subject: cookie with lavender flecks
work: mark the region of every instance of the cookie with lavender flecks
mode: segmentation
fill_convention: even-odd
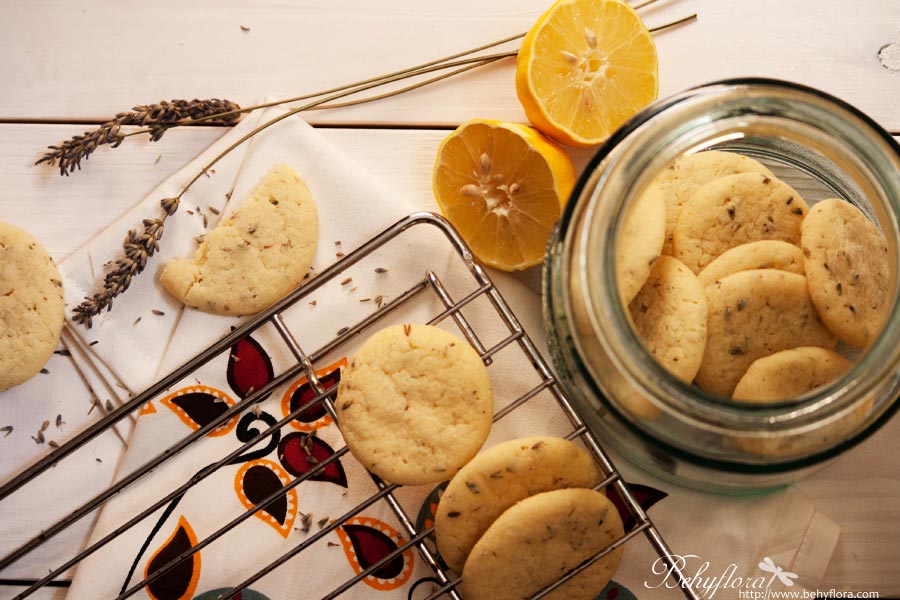
[[[32,235],[12,225],[0,222],[0,392],[22,383],[39,372],[57,347],[64,322],[63,284],[60,274],[49,254]]]

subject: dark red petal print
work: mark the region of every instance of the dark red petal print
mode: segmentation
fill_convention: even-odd
[[[268,596],[259,593],[252,590],[245,589],[232,596],[225,596],[230,600],[269,600]],[[235,588],[220,588],[215,590],[211,590],[194,597],[194,600],[217,600]]]
[[[631,484],[623,481],[635,497],[639,504],[645,511],[667,496],[667,492],[641,484]],[[607,496],[617,509],[622,519],[625,532],[630,531],[634,526],[636,522],[634,517],[624,501],[614,486],[610,486],[607,490]]]
[[[229,404],[224,400],[206,392],[190,392],[176,396],[170,398],[171,403],[182,409],[188,416],[192,420],[198,425],[202,427],[213,421],[230,408]]]
[[[303,475],[334,454],[334,450],[325,442],[314,436],[299,432],[292,432],[283,437],[278,448],[278,458],[282,465],[288,472],[296,477]],[[347,487],[347,478],[340,460],[334,460],[310,480],[330,482],[345,488]]]
[[[268,497],[284,487],[280,478],[270,469],[261,465],[254,465],[247,469],[243,479],[244,494],[251,503],[258,506]],[[272,500],[260,509],[269,514],[280,524],[284,525],[288,514],[288,501],[286,495],[282,494]]]
[[[369,526],[352,524],[346,524],[341,527],[349,538],[363,571],[398,549],[397,544],[385,534]],[[383,579],[393,579],[403,572],[404,556],[400,554],[372,573],[372,576]]]
[[[636,596],[627,588],[621,584],[611,579],[606,586],[596,598],[595,600],[637,600]]]
[[[260,389],[271,381],[274,377],[273,365],[270,358],[263,348],[255,339],[248,335],[236,342],[231,348],[227,368],[227,381],[232,390],[242,399],[247,397],[254,391]]]
[[[317,395],[312,386],[307,382],[297,388],[291,396],[290,403],[290,412],[293,412],[312,401]],[[319,401],[299,414],[295,420],[307,423],[312,423],[324,417],[327,413],[324,402]],[[341,373],[340,369],[336,369],[324,376],[319,377],[319,382],[326,391],[331,389],[339,383]]]
[[[150,596],[156,600],[179,600],[191,598],[199,580],[200,570],[200,555],[198,551],[148,585],[147,590]],[[195,534],[186,519],[182,516],[174,531],[167,541],[158,549],[148,562],[145,571],[145,578],[157,571],[184,552],[190,550],[197,542]]]
[[[230,596],[224,596],[234,588],[218,588],[200,594],[192,600],[217,600],[224,597],[227,600],[269,600],[269,598],[261,593],[250,589],[245,589]]]

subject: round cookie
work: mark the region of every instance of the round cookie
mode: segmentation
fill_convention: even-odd
[[[706,266],[698,275],[701,284],[705,287],[726,276],[740,271],[769,268],[782,270],[802,275],[804,275],[802,250],[797,246],[786,242],[775,240],[762,240],[740,245],[725,251]]]
[[[775,176],[764,165],[746,156],[730,152],[710,150],[681,157],[674,161],[653,180],[645,193],[660,196],[664,199],[666,207],[666,223],[665,240],[661,254],[672,255],[672,237],[677,219],[682,207],[700,187],[714,180],[728,175],[751,172],[763,173],[771,177]]]
[[[832,350],[819,347],[800,347],[785,350],[760,358],[753,362],[738,383],[732,396],[736,400],[755,402],[777,402],[800,396],[837,379],[852,367],[852,363]]]
[[[193,257],[174,259],[165,265],[159,281],[174,296],[186,305],[211,313],[227,315],[246,315],[260,311],[281,298],[299,285],[307,274],[314,258],[318,239],[318,218],[316,205],[305,182],[285,164],[273,168],[245,201],[204,237]]]
[[[57,347],[64,322],[63,286],[60,274],[48,253],[32,235],[12,225],[0,222],[0,392],[29,380],[42,369]]]
[[[493,415],[493,396],[488,372],[477,352],[466,342],[436,327],[425,325],[396,325],[381,330],[365,341],[342,374],[335,405],[340,429],[351,452],[367,469],[389,482],[407,485],[434,483],[448,479],[477,453],[490,431]]]
[[[665,369],[683,381],[691,382],[699,369],[706,345],[708,312],[706,295],[696,275],[677,259],[663,255],[656,260],[647,281],[629,306],[630,315],[638,337],[650,353]]]
[[[586,489],[563,489],[542,493],[522,500],[502,514],[475,545],[463,570],[461,588],[466,600],[520,600],[528,598],[624,535],[623,524],[615,506],[601,493]],[[592,600],[609,582],[619,565],[624,548],[618,547],[546,596],[546,600]]]
[[[774,269],[759,269],[739,272],[720,279],[706,288],[709,310],[707,346],[696,380],[705,391],[727,397],[731,396],[739,380],[755,360],[785,349],[801,346],[835,347],[836,339],[821,322],[809,296],[806,278],[796,274]]]
[[[451,568],[460,574],[471,549],[493,522],[505,511],[519,501],[536,494],[562,488],[592,488],[604,478],[592,457],[574,443],[561,438],[542,436],[535,436],[508,441],[494,446],[478,454],[459,471],[449,483],[440,500],[435,519],[436,542],[441,556]]]
[[[760,173],[743,173],[720,178],[702,186],[682,208],[673,233],[673,255],[697,273],[725,251],[736,246],[757,240],[772,239],[799,245],[801,221],[809,209],[801,196],[788,185],[771,176]]]
[[[660,255],[665,236],[665,225],[666,212],[664,197],[644,194],[636,200],[624,218],[617,235],[616,258],[616,275],[620,295],[623,305],[627,306],[641,288],[649,275],[653,261]]]
[[[876,226],[857,208],[848,202],[830,198],[817,203],[810,211],[803,224],[801,242],[805,269],[809,284],[810,295],[824,324],[842,340],[857,347],[865,348],[877,337],[890,311],[888,292],[890,275],[886,241]]]

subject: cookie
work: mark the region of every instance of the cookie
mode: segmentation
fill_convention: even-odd
[[[814,206],[803,223],[801,244],[811,297],[825,325],[842,340],[863,349],[873,342],[881,330],[890,310],[888,250],[885,239],[878,229],[858,208],[847,202],[836,199],[822,200]]]
[[[520,600],[528,598],[624,535],[622,520],[612,502],[599,492],[585,489],[563,489],[542,493],[522,500],[506,511],[494,522],[472,549],[462,574],[461,589],[466,600]],[[600,559],[546,596],[545,600],[592,600],[606,586],[618,567],[624,549],[619,547]]]
[[[820,320],[808,293],[806,277],[774,269],[760,269],[739,272],[720,279],[705,289],[709,305],[707,345],[696,381],[705,391],[727,397],[731,396],[739,380],[755,360],[789,348],[804,346],[834,347],[836,339]]]
[[[673,232],[673,255],[697,273],[728,249],[750,242],[764,239],[779,240],[799,245],[801,221],[809,209],[801,196],[789,186],[772,176],[760,173],[743,173],[719,178],[701,187],[683,206]]]
[[[318,219],[316,205],[305,182],[285,164],[274,167],[245,201],[206,235],[192,258],[180,258],[168,262],[160,275],[160,283],[177,299],[187,305],[208,312],[225,315],[245,315],[257,312],[278,300],[298,286],[308,272],[314,258],[318,235]]]
[[[24,382],[41,370],[57,347],[64,322],[63,286],[60,274],[48,253],[32,235],[12,225],[0,222],[0,392]]]
[[[665,236],[665,202],[663,197],[645,194],[638,198],[624,218],[618,232],[616,245],[616,276],[623,305],[627,306],[641,288],[649,275],[652,264],[661,251]]]
[[[706,345],[708,312],[706,295],[696,275],[678,260],[668,256],[660,256],[655,262],[647,281],[629,307],[632,322],[638,337],[645,347],[666,370],[685,382],[691,382],[699,369]]]
[[[725,251],[706,266],[698,275],[701,284],[705,287],[726,276],[740,271],[769,268],[782,270],[802,275],[804,274],[802,252],[799,247],[790,243],[776,240],[763,240],[740,245]]]
[[[781,351],[754,361],[738,383],[733,394],[733,399],[757,402],[775,402],[789,399],[802,395],[837,379],[852,367],[852,363],[832,350],[819,347],[800,347]]]
[[[713,150],[701,152],[676,159],[653,180],[645,193],[662,197],[665,201],[666,219],[666,231],[662,254],[672,255],[672,238],[676,222],[682,207],[700,187],[714,180],[728,175],[751,172],[758,172],[770,176],[774,176],[764,165],[746,156],[734,153]]]
[[[466,558],[475,544],[494,521],[506,510],[519,501],[536,494],[562,488],[590,488],[600,483],[603,477],[592,457],[574,443],[564,439],[545,436],[537,436],[508,441],[494,446],[480,453],[460,470],[449,483],[440,500],[435,519],[436,542],[441,556],[447,564],[461,574]]]
[[[336,401],[336,408],[340,429],[351,452],[365,467],[386,481],[407,485],[435,483],[451,477],[478,452],[490,431],[493,415],[493,396],[488,372],[477,352],[466,342],[439,328],[425,325],[395,325],[377,332],[362,345],[342,374]]]

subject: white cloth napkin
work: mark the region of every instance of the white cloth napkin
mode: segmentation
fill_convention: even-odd
[[[223,215],[234,208],[275,164],[285,162],[306,180],[319,206],[320,236],[314,267],[320,271],[416,207],[365,172],[295,116],[262,133],[221,162],[184,197],[180,211],[167,221],[162,247],[148,269],[116,303],[113,311],[95,319],[93,329],[72,325],[79,351],[72,357],[87,362],[121,398],[137,392],[225,334],[240,320],[181,309],[156,283],[157,270],[170,258],[192,254],[205,217],[210,228],[220,218],[207,209],[214,205]],[[305,464],[298,447],[313,443],[319,460],[343,446],[335,426],[324,418],[311,423],[293,422],[282,430],[279,451],[268,440],[253,448],[256,455],[218,470],[80,564],[69,598],[111,598],[246,510],[267,493],[292,480]],[[835,542],[821,532],[829,526],[802,495],[792,490],[759,499],[723,499],[677,488],[632,469],[617,459],[627,478],[669,494],[649,511],[675,551],[713,561],[710,573],[731,563],[751,574],[765,554],[786,570],[801,568],[796,558],[813,532],[819,536],[817,563],[828,559]],[[323,477],[301,483],[279,504],[244,521],[150,587],[154,598],[205,598],[208,592],[229,587],[307,539],[375,491],[375,486],[349,454]],[[360,340],[353,340],[335,352],[316,353],[341,330],[375,311],[377,297],[387,303],[433,269],[458,301],[477,286],[438,232],[426,227],[412,230],[346,272],[352,282],[340,277],[285,313],[285,321],[307,354],[322,354],[315,365],[323,377],[335,371]],[[265,326],[229,354],[224,354],[144,407],[117,475],[119,479],[192,430],[216,407],[216,397],[232,404],[246,392],[247,382],[265,380],[267,356],[276,375],[294,360],[272,328]],[[319,598],[406,537],[397,519],[382,500],[363,510],[361,520],[334,531],[251,586],[244,598]],[[206,437],[111,500],[104,508],[92,535],[93,542],[239,445],[249,429],[261,430],[290,410],[292,395],[304,386],[298,377],[261,402],[257,419],[246,413]],[[102,262],[117,254],[123,233],[157,210],[160,198],[171,196],[211,157],[258,123],[282,113],[275,107],[240,124],[111,227],[61,265],[70,308],[89,292],[102,276]],[[354,598],[427,596],[430,572],[413,550],[376,576],[367,578],[342,597]],[[495,424],[487,444],[531,434],[567,435],[572,429],[548,392],[543,392]],[[489,367],[499,409],[537,385],[540,380],[515,343],[498,351]],[[657,583],[651,551],[644,541],[629,543],[627,557],[614,580],[643,598],[668,597]],[[543,344],[538,297],[514,278],[491,273],[530,334]],[[487,349],[508,336],[491,304],[483,296],[462,310]],[[428,487],[399,489],[395,496],[411,518],[427,524],[438,492]],[[443,309],[435,296],[425,292],[379,324],[426,321]],[[460,330],[449,317],[439,325],[461,335]],[[792,514],[791,527],[778,527],[780,515]],[[301,437],[315,427],[318,442]]]

